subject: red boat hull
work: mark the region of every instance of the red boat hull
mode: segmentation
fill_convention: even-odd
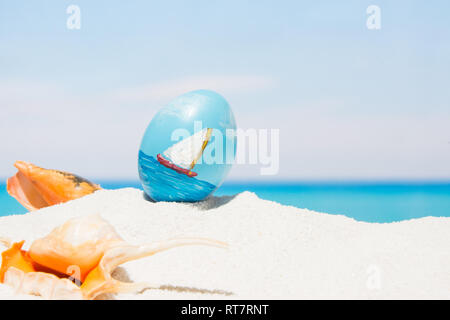
[[[174,164],[168,160],[164,158],[161,154],[157,154],[157,159],[159,162],[160,163],[166,167],[175,171],[181,174],[184,174],[188,176],[189,177],[193,177],[197,176],[197,173],[187,169],[182,168]]]

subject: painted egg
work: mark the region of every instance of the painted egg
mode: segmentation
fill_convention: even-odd
[[[151,121],[145,132],[140,147],[138,164],[140,180],[146,194],[155,201],[185,201],[192,202],[202,200],[214,192],[224,180],[234,161],[236,149],[236,126],[233,113],[228,103],[222,96],[215,92],[207,90],[197,90],[181,95],[160,110]]]

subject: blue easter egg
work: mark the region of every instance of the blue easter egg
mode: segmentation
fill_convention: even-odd
[[[233,113],[227,101],[218,93],[208,90],[197,90],[181,95],[172,101],[158,112],[147,127],[140,147],[138,165],[140,180],[146,194],[155,201],[186,201],[191,202],[203,200],[217,189],[224,180],[234,161],[236,150],[236,125]]]

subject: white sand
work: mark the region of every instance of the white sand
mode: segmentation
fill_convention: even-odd
[[[181,247],[123,265],[116,273],[120,277],[162,285],[162,289],[150,289],[138,294],[116,295],[116,299],[219,299],[264,298],[268,299],[335,298],[450,298],[450,218],[426,218],[390,224],[373,224],[358,222],[345,217],[318,213],[278,204],[260,199],[252,193],[245,192],[234,197],[214,197],[199,204],[165,203],[151,203],[144,200],[141,191],[132,188],[112,191],[101,191],[81,199],[20,216],[0,217],[0,236],[26,241],[25,249],[35,239],[43,236],[71,217],[99,213],[114,226],[124,239],[132,243],[143,243],[181,236],[208,237],[228,242],[231,248],[227,250],[200,246]],[[17,295],[7,286],[0,284],[0,299],[31,298]]]

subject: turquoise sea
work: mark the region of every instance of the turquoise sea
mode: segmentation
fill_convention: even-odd
[[[354,183],[253,183],[236,183],[230,182],[224,184],[216,191],[214,195],[232,195],[247,190],[254,192],[261,198],[276,201],[283,204],[334,214],[342,214],[360,221],[373,222],[388,222],[399,221],[429,216],[441,216],[450,217],[450,182],[440,183],[425,182],[419,183]],[[16,201],[7,194],[5,185],[0,184],[0,215],[21,214],[27,212]],[[131,181],[100,182],[102,187],[114,189],[125,187],[134,187],[141,188],[139,182]]]

